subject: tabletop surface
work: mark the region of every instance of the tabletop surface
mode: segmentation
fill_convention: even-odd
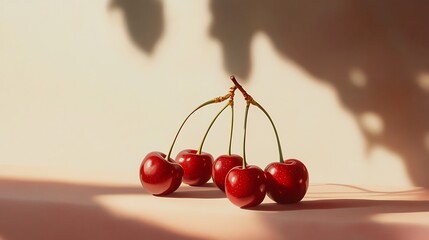
[[[305,198],[299,204],[287,205],[276,204],[267,197],[260,206],[250,209],[241,209],[231,204],[222,192],[212,183],[199,187],[192,187],[182,184],[175,193],[164,197],[156,197],[146,193],[139,184],[121,185],[67,181],[50,179],[32,179],[19,177],[3,176],[0,180],[0,239],[10,240],[19,239],[315,239],[393,239],[426,239],[429,234],[429,189],[414,187],[390,187],[356,186],[340,184],[311,184]]]

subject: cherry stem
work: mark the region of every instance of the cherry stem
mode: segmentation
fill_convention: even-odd
[[[240,90],[243,96],[247,103],[247,105],[252,104],[256,106],[261,110],[264,112],[264,113],[268,118],[274,130],[277,142],[279,153],[280,163],[284,163],[282,150],[281,146],[277,130],[274,123],[272,119],[266,110],[250,96],[238,82],[233,75],[231,77],[230,75],[230,80],[233,82],[236,87],[236,88]]]
[[[229,144],[228,151],[228,155],[229,155],[233,154],[231,153],[232,143],[233,136],[234,120],[234,105],[232,101],[230,101],[231,111],[231,122],[230,133]]]
[[[284,162],[283,157],[282,150],[278,133],[274,123],[272,119],[266,110],[258,103],[253,99],[252,98],[251,104],[255,105],[256,106],[265,113],[265,114],[268,118],[271,123],[272,127],[273,127],[277,142],[278,148],[279,153],[280,163],[283,163]]]
[[[178,137],[178,136],[181,131],[181,130],[191,115],[201,108],[210,104],[217,103],[225,100],[229,94],[227,95],[222,97],[218,97],[214,99],[208,101],[200,105],[191,112],[185,119],[182,123],[177,132],[175,136],[169,151],[167,155],[166,159],[169,160],[174,146]]]
[[[247,125],[247,121],[249,109],[250,104],[249,101],[246,105],[244,120],[244,127],[243,144],[243,156],[242,167],[244,170],[247,166],[246,155],[246,143]]]
[[[203,145],[204,145],[205,140],[210,130],[214,123],[220,115],[231,103],[232,102],[228,102],[218,113],[214,118],[210,124],[203,138],[198,150],[196,154],[201,154]]]

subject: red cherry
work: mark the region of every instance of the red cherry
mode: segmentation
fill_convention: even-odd
[[[180,152],[176,157],[176,162],[180,164],[184,170],[183,181],[185,183],[192,186],[198,186],[203,184],[207,182],[211,177],[213,158],[211,154],[203,152],[201,154],[197,154],[197,150],[186,149]]]
[[[180,185],[182,180],[183,174],[183,170],[181,166],[173,161],[171,158],[167,160],[165,159],[166,155],[160,152],[149,152],[143,160],[140,167],[140,180],[143,187],[146,191],[154,195],[166,195],[171,193],[175,191]]]
[[[267,179],[267,195],[274,201],[281,204],[296,203],[300,201],[305,195],[307,191],[308,187],[309,179],[308,172],[305,166],[301,161],[294,159],[290,159],[282,163],[272,163],[267,166],[265,170],[266,175]]]
[[[226,195],[231,202],[236,205],[242,208],[246,208],[253,207],[258,205],[264,200],[266,192],[266,178],[263,170],[256,166],[249,165],[245,168],[241,167],[235,167],[229,171],[226,177],[225,186]]]
[[[218,187],[220,189],[225,192],[225,181],[227,173],[234,167],[243,165],[242,164],[243,159],[242,157],[238,155],[233,154],[231,155],[222,155],[220,156],[214,161],[212,169],[212,177],[213,181]]]

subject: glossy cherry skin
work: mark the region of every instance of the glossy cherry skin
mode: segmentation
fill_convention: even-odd
[[[266,175],[267,179],[267,195],[274,201],[281,204],[285,204],[296,203],[302,200],[306,193],[308,188],[309,181],[309,177],[307,169],[304,164],[300,161],[295,159],[289,159],[281,163],[272,163],[267,166],[265,170]]]
[[[231,155],[222,155],[217,158],[216,159],[213,164],[212,171],[212,177],[213,181],[217,186],[220,190],[225,191],[225,181],[227,173],[233,168],[237,166],[241,166],[242,164],[243,159],[242,157],[238,155],[233,154]]]
[[[149,152],[143,160],[140,167],[140,180],[143,187],[146,191],[154,195],[166,195],[171,193],[175,191],[180,186],[184,172],[181,166],[173,161],[171,158],[167,160],[165,159],[166,155],[160,152]]]
[[[212,167],[213,161],[213,157],[211,154],[203,152],[201,154],[197,154],[197,150],[187,149],[180,152],[176,157],[176,162],[181,165],[184,171],[183,182],[191,186],[197,186],[205,184],[211,177]]]
[[[260,204],[264,200],[266,193],[266,178],[263,170],[256,166],[248,165],[244,170],[242,166],[232,168],[229,172],[226,177],[225,184],[225,191],[228,199],[234,204],[242,208],[248,208],[256,206]]]

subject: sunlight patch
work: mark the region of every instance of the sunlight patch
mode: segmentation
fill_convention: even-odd
[[[349,73],[349,77],[351,84],[358,88],[362,88],[366,87],[367,83],[367,78],[365,74],[361,69],[357,68],[352,68]]]
[[[369,164],[371,175],[370,180],[371,178],[372,185],[387,186],[411,186],[413,185],[404,162],[405,161],[401,156],[382,146],[374,146],[369,156]]]
[[[427,132],[424,137],[424,141],[423,139],[424,142],[424,145],[427,151],[429,151],[429,132]]]
[[[384,125],[383,120],[380,116],[380,115],[373,112],[366,112],[362,114],[360,118],[360,121],[364,129],[373,135],[379,135],[383,132],[384,128]]]
[[[417,76],[417,82],[418,86],[424,90],[425,91],[429,93],[429,73],[423,73]]]

